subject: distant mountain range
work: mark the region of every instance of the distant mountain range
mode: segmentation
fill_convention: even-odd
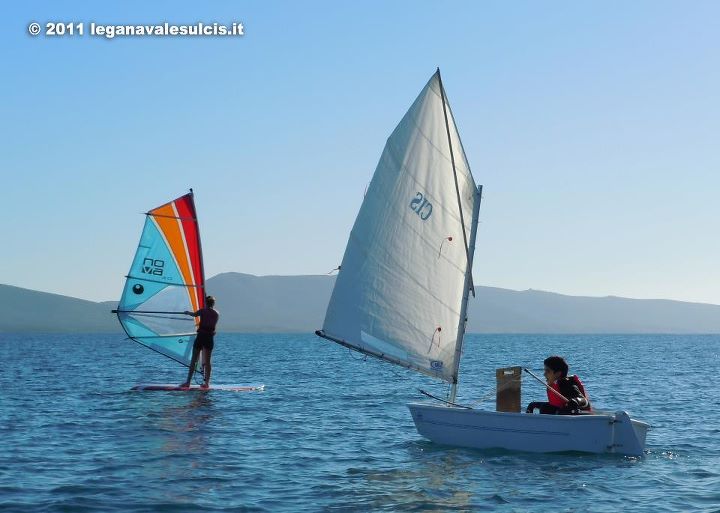
[[[468,312],[468,332],[489,333],[720,333],[720,305],[715,305],[667,300],[630,299],[617,297],[580,297],[533,290],[521,291],[477,286],[477,298],[470,300]],[[256,276],[238,273],[223,273],[207,280],[207,290],[217,297],[221,319],[220,330],[226,332],[312,332],[322,326],[326,308],[335,280],[334,276]],[[110,311],[116,302],[94,302],[0,284],[0,333],[19,332],[121,332],[117,319]]]

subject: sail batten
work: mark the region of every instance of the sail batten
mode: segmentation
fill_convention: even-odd
[[[202,284],[186,283],[182,282],[176,283],[169,283],[159,280],[153,280],[143,277],[130,275],[126,275],[125,278],[128,279],[141,279],[145,281],[156,283],[164,284],[168,286],[187,287],[197,287],[201,288],[205,286]]]
[[[202,252],[195,212],[194,200],[192,192],[156,208],[147,213],[143,230],[116,312],[122,326],[129,338],[187,366],[190,362],[192,354],[192,343],[197,325],[197,319],[183,315],[185,311],[196,311],[204,306],[205,288],[202,266]]]
[[[174,219],[183,221],[187,221],[196,222],[196,218],[192,217],[180,217],[176,215],[166,215],[155,213],[151,213],[149,212],[145,214],[145,215],[158,218],[163,218]]]
[[[464,315],[465,292],[471,261],[467,241],[473,239],[474,226],[465,223],[472,218],[477,198],[476,187],[463,150],[451,155],[448,145],[459,141],[451,109],[444,107],[447,100],[442,92],[439,73],[435,73],[388,139],[351,232],[323,325],[324,337],[356,350],[449,382],[457,382],[457,339],[462,336],[461,319]]]

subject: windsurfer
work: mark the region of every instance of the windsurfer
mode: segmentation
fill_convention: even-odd
[[[184,314],[196,317],[200,316],[200,322],[198,326],[196,339],[194,343],[191,361],[186,382],[179,386],[183,388],[188,388],[195,370],[201,350],[203,355],[203,368],[204,382],[201,388],[208,388],[209,386],[212,367],[211,366],[211,357],[214,346],[214,340],[215,330],[219,317],[219,313],[214,309],[215,299],[213,296],[207,296],[205,301],[207,306],[194,312],[185,311]]]
[[[569,368],[564,358],[557,356],[550,356],[544,360],[544,374],[548,387],[547,392],[548,402],[531,402],[528,406],[526,412],[531,413],[538,408],[541,414],[576,414],[582,411],[590,411],[591,407],[582,382],[577,375],[567,376]],[[565,399],[561,398],[561,394]]]

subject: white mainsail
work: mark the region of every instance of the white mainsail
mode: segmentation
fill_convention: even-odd
[[[350,236],[320,335],[351,348],[456,384],[472,264],[480,195],[472,176],[442,84],[439,69],[429,81],[387,141]]]

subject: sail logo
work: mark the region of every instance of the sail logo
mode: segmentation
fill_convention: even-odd
[[[409,206],[424,222],[432,215],[433,206],[428,200],[421,192],[417,192],[415,198],[412,199]]]
[[[443,367],[443,362],[441,361],[435,360],[431,360],[430,362],[430,366],[432,370],[437,371],[442,371]]]
[[[158,276],[163,276],[165,260],[149,258],[144,258],[143,264],[141,268],[141,273],[148,274]]]

